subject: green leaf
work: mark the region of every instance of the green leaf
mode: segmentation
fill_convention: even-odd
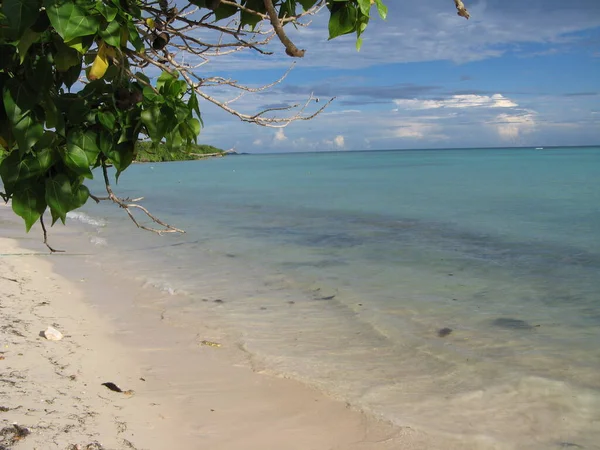
[[[86,203],[88,199],[90,194],[88,188],[84,185],[80,185],[77,189],[73,189],[73,195],[70,206],[70,210],[74,210],[79,208]]]
[[[22,112],[27,112],[35,106],[37,102],[37,94],[26,84],[15,78],[13,78],[6,83],[6,87],[9,89],[11,98],[17,106]],[[6,103],[6,96],[4,100]]]
[[[41,34],[32,30],[28,27],[23,34],[17,46],[20,58],[21,65],[25,59],[27,52],[32,44],[38,39]]]
[[[62,75],[62,79],[67,88],[70,89],[73,84],[77,81],[81,72],[82,64],[82,60],[80,57],[78,63],[72,66],[66,71]]]
[[[117,170],[116,177],[117,181],[122,172],[132,163],[134,156],[134,141],[128,141],[116,145],[112,147],[108,155],[110,160],[114,166]]]
[[[3,91],[3,98],[6,114],[11,126],[12,132],[18,145],[20,156],[26,152],[40,139],[44,132],[43,124],[33,118],[31,112],[23,111],[16,102],[9,86],[5,85]],[[15,89],[11,89],[17,92],[17,97],[21,91],[18,87]],[[24,101],[23,98],[19,98],[20,101]],[[5,84],[9,85],[10,82]]]
[[[156,106],[151,107],[146,109],[141,113],[141,121],[145,126],[149,136],[153,141],[160,141],[165,134],[166,130],[166,126],[167,121],[163,117],[160,107]]]
[[[304,10],[305,12],[316,4],[318,0],[297,0],[302,6]]]
[[[192,92],[189,99],[188,103],[188,107],[193,111],[195,111],[199,118],[201,115],[199,107],[199,105],[196,93]]]
[[[371,4],[371,0],[357,0],[360,10],[365,16],[369,16],[370,12]]]
[[[114,47],[119,47],[121,39],[121,24],[117,21],[113,21],[108,23],[107,27],[103,30],[100,31],[100,35],[104,40],[105,42]]]
[[[128,21],[127,26],[129,33],[129,35],[128,39],[131,43],[136,51],[140,52],[144,50],[144,44],[140,37],[138,32],[137,29],[133,23],[129,22]]]
[[[329,22],[329,40],[339,36],[353,32],[356,28],[357,11],[354,5],[347,3],[338,8],[331,14]]]
[[[257,24],[263,20],[261,16],[247,12],[243,10],[240,14],[240,21],[242,26],[250,26],[251,30],[255,28]],[[264,5],[264,0],[246,0],[243,4],[249,9],[263,14],[267,11]]]
[[[43,181],[36,181],[34,180],[30,183],[25,183],[19,186],[19,189],[12,195],[12,208],[15,213],[24,219],[26,227],[26,231],[29,232],[33,224],[41,217],[47,206],[45,198],[45,185]]]
[[[232,5],[220,4],[220,6],[214,11],[215,17],[217,21],[224,19],[225,19],[234,15],[238,12],[238,8]]]
[[[72,48],[57,40],[55,43],[57,51],[54,56],[54,60],[57,71],[64,72],[68,70],[72,67],[79,67],[78,76],[81,72],[81,67],[82,57],[75,48]]]
[[[90,45],[89,39],[80,36],[64,43],[67,47],[71,48],[76,51],[81,55],[85,54],[88,50]]]
[[[65,42],[72,41],[75,37],[94,35],[98,31],[99,21],[99,17],[93,14],[72,1],[56,0],[45,0],[46,11],[52,25]]]
[[[19,38],[25,30],[34,24],[39,15],[40,11],[41,1],[37,0],[3,0],[2,5],[2,11],[6,16],[8,23],[8,30],[10,34],[16,38]]]
[[[27,154],[20,158],[19,152],[13,151],[0,163],[0,175],[2,179],[6,193],[10,195],[13,191],[16,185],[41,176],[50,168],[53,163],[53,154],[51,149],[46,149]]]
[[[26,63],[26,74],[27,84],[35,89],[35,104],[39,103],[40,94],[47,92],[53,87],[55,81],[52,60],[50,55],[46,55],[35,58],[28,57]]]
[[[97,118],[100,123],[109,131],[114,131],[115,127],[115,123],[116,119],[114,114],[112,112],[108,111],[98,111],[97,114]]]
[[[179,76],[178,71],[173,74],[172,74],[164,70],[158,78],[156,84],[156,89],[162,92],[164,87],[166,86],[165,90],[168,90],[169,85],[173,82],[171,81],[177,80]]]
[[[107,22],[111,22],[114,21],[118,13],[118,9],[107,4],[101,1],[97,1],[96,6],[96,10],[105,18]]]
[[[144,99],[148,101],[148,102],[159,103],[163,103],[165,98],[161,95],[156,93],[153,89],[148,86],[144,86],[142,93],[143,93]]]
[[[358,37],[356,43],[356,47],[357,51],[361,51],[360,50],[362,46],[363,41],[362,38]]]
[[[42,107],[44,108],[46,121],[46,127],[51,129],[53,128],[58,130],[64,126],[62,115],[58,110],[49,91],[47,91],[43,94]]]
[[[177,150],[178,150],[182,147],[183,143],[183,139],[179,131],[179,128],[176,128],[176,129],[167,134],[166,139],[167,148],[172,151]]]
[[[201,129],[201,125],[199,120],[195,118],[192,118],[188,119],[187,124],[190,128],[196,137],[200,134]]]
[[[90,141],[89,136],[79,130],[68,132],[67,139],[67,143],[66,148],[61,148],[61,156],[66,166],[78,174],[83,175],[89,178],[92,178],[92,174],[89,167],[90,163],[86,147],[89,146],[99,151],[94,139]]]
[[[64,174],[58,174],[53,177],[46,179],[45,196],[46,203],[50,208],[53,225],[59,218],[63,224],[65,223],[66,215],[70,208],[73,195],[69,178]]]
[[[375,0],[375,2],[377,6],[378,12],[380,16],[383,20],[386,20],[387,16],[388,10],[387,6],[383,3],[383,0]]]

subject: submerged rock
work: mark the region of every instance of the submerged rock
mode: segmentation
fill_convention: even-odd
[[[445,337],[451,334],[453,330],[450,328],[446,327],[438,330],[438,337]]]
[[[523,320],[511,318],[496,318],[492,323],[492,325],[502,328],[509,329],[513,329],[530,330],[534,328],[531,324]]]

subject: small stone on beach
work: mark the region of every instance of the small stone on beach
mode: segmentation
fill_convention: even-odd
[[[48,326],[48,327],[44,332],[43,330],[43,335],[47,340],[58,341],[62,339],[63,339],[63,335],[61,332],[50,326]]]

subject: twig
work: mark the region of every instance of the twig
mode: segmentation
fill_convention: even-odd
[[[47,239],[47,232],[42,215],[41,217],[40,215],[40,222],[43,232],[44,239],[43,242],[51,252],[52,253],[59,253],[66,252],[63,250],[59,250],[55,249],[48,244]]]
[[[109,200],[115,203],[120,207],[123,208],[137,227],[144,230],[153,232],[160,235],[164,233],[185,233],[185,231],[172,226],[162,221],[153,215],[144,207],[135,203],[136,201],[140,201],[143,197],[135,199],[122,199],[116,196],[112,190],[109,180],[106,162],[102,159],[102,168],[106,189],[109,196],[105,198],[95,197],[99,200]],[[139,209],[149,218],[155,223],[161,225],[165,229],[158,229],[146,226],[139,223],[131,212],[131,209]]]
[[[462,1],[463,0],[454,0],[457,10],[457,14],[462,17],[463,17],[468,20],[470,18],[470,14],[464,5]]]

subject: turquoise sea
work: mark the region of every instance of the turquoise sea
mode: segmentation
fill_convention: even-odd
[[[600,448],[600,147],[591,148],[491,149],[241,155],[195,162],[134,165],[125,173],[116,188],[121,195],[146,197],[143,204],[162,219],[188,231],[183,235],[158,236],[137,230],[123,212],[109,205],[90,205],[71,216],[93,245],[94,258],[105,271],[132,278],[149,289],[157,288],[173,294],[166,310],[185,309],[185,324],[190,327],[210,311],[250,355],[256,368],[299,379],[357,407],[402,426],[465,442],[465,448],[523,449]]]

